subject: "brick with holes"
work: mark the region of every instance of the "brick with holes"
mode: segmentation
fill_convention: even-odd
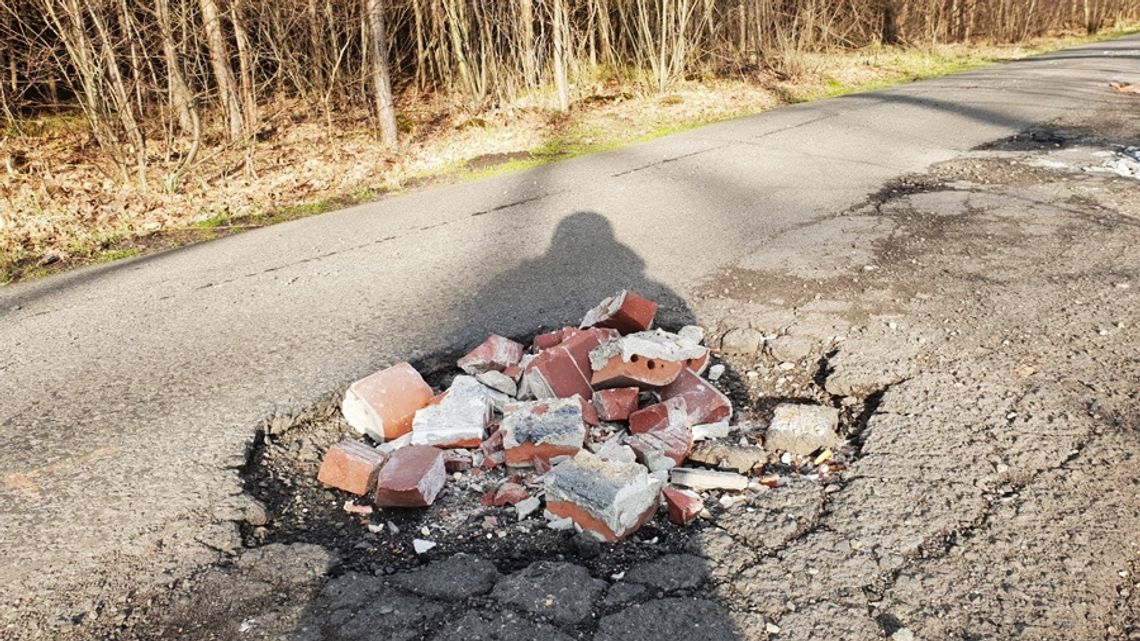
[[[679,335],[661,330],[634,333],[602,344],[590,351],[591,383],[595,388],[606,388],[636,386],[643,388],[661,387],[672,383],[684,368],[691,366],[701,366],[701,360],[707,360],[708,349]]]

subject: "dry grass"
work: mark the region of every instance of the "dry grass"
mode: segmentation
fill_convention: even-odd
[[[688,127],[770,109],[781,105],[953,72],[1088,41],[1071,35],[1012,46],[949,46],[799,54],[797,77],[780,79],[764,74],[748,80],[706,79],[680,84],[664,95],[644,93],[603,81],[581,91],[570,115],[551,112],[549,96],[537,95],[512,106],[477,114],[458,112],[443,98],[405,97],[401,115],[405,144],[398,154],[386,153],[376,141],[363,114],[329,123],[302,115],[299,104],[279,104],[265,119],[266,138],[245,151],[219,154],[173,192],[156,187],[144,193],[105,177],[95,148],[78,118],[56,117],[26,124],[21,131],[7,131],[0,141],[0,160],[11,166],[0,185],[0,284],[82,264],[118,259],[324,211],[435,181],[488,175],[652,138]],[[155,176],[174,166],[178,159],[154,159]]]

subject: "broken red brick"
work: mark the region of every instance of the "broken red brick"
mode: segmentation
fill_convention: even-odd
[[[659,387],[667,385],[676,379],[680,372],[686,365],[682,362],[674,362],[642,357],[634,354],[628,362],[619,355],[614,355],[603,368],[593,373],[590,380],[591,385],[597,388],[607,388],[631,386],[650,387]]]
[[[431,505],[441,490],[446,480],[446,473],[443,451],[431,446],[412,445],[398,450],[391,455],[380,471],[374,498],[376,505],[384,507],[425,507]]]
[[[346,439],[332,446],[326,453],[318,472],[317,479],[322,483],[355,494],[363,496],[370,491],[376,480],[378,470],[384,459],[384,454],[360,441]]]
[[[613,296],[606,299],[585,315],[581,324],[581,328],[604,327],[616,329],[623,335],[647,330],[651,326],[658,307],[656,303],[638,294],[623,289]]]
[[[688,415],[686,401],[682,396],[665,402],[658,403],[632,413],[629,418],[630,431],[634,433],[641,433],[663,428],[669,424],[671,415],[684,417]]]
[[[636,387],[619,388],[600,390],[596,391],[592,400],[597,412],[598,417],[602,420],[611,421],[621,421],[628,420],[633,412],[637,411],[640,390]]]
[[[393,439],[410,432],[415,412],[428,405],[435,394],[411,364],[403,362],[353,383],[346,392],[342,407],[345,418],[352,427],[378,441]]]
[[[703,374],[708,367],[710,360],[710,353],[706,352],[702,357],[686,360],[686,368],[698,375]]]
[[[524,486],[517,483],[507,482],[499,486],[494,492],[491,505],[498,507],[506,505],[514,505],[528,498],[529,494]]]
[[[551,332],[537,335],[533,341],[533,345],[538,352],[558,345],[577,334],[580,330],[576,327],[567,326]]]
[[[699,495],[691,491],[669,486],[664,488],[662,492],[665,500],[670,521],[677,525],[686,525],[694,520],[704,508],[703,501]]]
[[[732,415],[732,404],[726,396],[692,371],[684,370],[674,382],[658,391],[663,401],[679,398],[683,398],[687,409],[690,424],[705,424],[729,419]]]
[[[466,449],[449,449],[444,451],[444,459],[445,469],[448,473],[461,472],[465,472],[471,469],[473,462],[472,453]]]
[[[586,431],[582,414],[582,402],[580,398],[570,398],[521,403],[508,407],[500,431],[503,435],[503,444],[507,465],[514,467],[528,467],[533,465],[535,459],[547,461],[559,456],[574,455],[583,447]]]
[[[674,412],[665,426],[632,435],[626,440],[626,444],[634,451],[638,461],[654,472],[667,470],[682,464],[691,450],[693,443],[692,436],[683,413]]]
[[[528,363],[524,371],[526,388],[537,398],[569,398],[576,394],[587,400],[592,399],[593,389],[590,384],[590,367],[589,352],[600,344],[617,336],[616,330],[596,329],[582,331],[556,346],[543,351]]]
[[[578,398],[582,407],[583,420],[587,425],[597,427],[600,423],[599,416],[597,410],[593,404],[579,396]]]
[[[466,374],[474,375],[492,370],[501,372],[509,367],[517,365],[521,359],[524,347],[520,344],[507,338],[497,335],[493,335],[458,361],[458,365]]]
[[[558,518],[570,518],[581,529],[604,541],[614,541],[627,537],[651,519],[657,510],[661,482],[647,474],[645,468],[635,463],[606,462],[585,451],[557,465],[545,476],[546,510]]]
[[[497,429],[481,444],[480,449],[483,455],[483,460],[481,466],[485,469],[491,469],[503,464],[505,461],[505,454],[503,450],[503,438],[504,434],[501,429]]]

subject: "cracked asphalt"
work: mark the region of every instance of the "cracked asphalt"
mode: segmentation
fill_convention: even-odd
[[[1140,142],[1137,101],[1107,92],[1107,80],[1140,72],[1133,38],[932,82],[791,109],[492,181],[429,191],[154,257],[0,290],[1,338],[11,349],[0,364],[0,428],[4,436],[0,528],[7,552],[1,566],[4,636],[17,639],[454,639],[652,639],[681,634],[712,639],[1140,639],[1140,483],[1137,479],[1140,377],[1140,181],[1114,170]],[[727,355],[739,410],[763,420],[774,399],[811,396],[865,410],[847,432],[857,457],[834,483],[797,479],[681,531],[659,519],[631,542],[605,548],[541,528],[463,550],[442,547],[416,559],[393,551],[409,533],[365,540],[360,529],[311,516],[303,529],[284,525],[342,497],[294,490],[301,501],[277,502],[254,482],[258,457],[273,456],[302,472],[340,425],[311,405],[359,374],[395,359],[454,351],[491,330],[520,335],[573,317],[603,295],[627,285],[664,300],[664,324],[696,320],[715,338],[738,326],[802,339],[809,352],[788,370],[769,352]],[[273,436],[247,460],[251,434],[267,424]],[[253,527],[266,528],[268,544],[251,535]]]

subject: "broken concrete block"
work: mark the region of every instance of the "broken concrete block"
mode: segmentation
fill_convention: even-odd
[[[758,330],[751,328],[735,328],[725,333],[721,340],[721,349],[724,353],[743,355],[753,355],[758,352],[764,339],[763,334]]]
[[[708,350],[675,334],[659,330],[634,333],[602,344],[590,351],[589,358],[593,374],[590,381],[594,387],[603,388],[634,386],[644,387],[659,387],[671,383],[683,369],[708,356]]]
[[[649,476],[644,467],[635,463],[606,462],[583,450],[573,458],[558,464],[545,476],[546,511],[556,517],[572,519],[578,527],[603,541],[614,541],[627,537],[652,518],[658,506],[661,482]]]
[[[582,414],[582,406],[580,398],[569,398],[520,403],[510,406],[499,431],[502,435],[506,464],[513,467],[531,467],[536,459],[549,462],[553,457],[576,454],[583,447],[586,434],[586,430]]]
[[[689,413],[687,408],[686,401],[682,396],[652,405],[632,413],[629,419],[629,428],[632,433],[640,433],[663,428],[671,423],[678,422],[683,424],[687,423]]]
[[[475,375],[476,379],[484,385],[494,390],[511,397],[515,397],[518,392],[517,384],[515,380],[503,372],[492,370]]]
[[[662,492],[666,505],[670,521],[677,525],[686,525],[694,520],[704,508],[703,498],[692,491],[669,486],[664,488]]]
[[[756,468],[762,468],[767,462],[768,454],[763,448],[752,446],[744,446],[713,442],[704,442],[693,448],[689,455],[689,459],[696,462],[726,470],[733,470],[743,474],[751,471]]]
[[[491,371],[497,371],[501,372],[507,368],[518,364],[523,354],[523,346],[515,341],[496,335],[492,335],[468,354],[458,360],[458,365],[466,374],[475,375]]]
[[[839,414],[837,409],[820,405],[806,405],[786,403],[777,406],[774,411],[774,416],[765,435],[765,445],[767,449],[783,451],[798,455],[808,455],[822,448],[839,446],[843,441],[836,432],[838,426]]]
[[[385,458],[384,454],[360,441],[346,439],[332,446],[326,453],[318,472],[317,478],[321,483],[361,496],[367,494],[374,485],[379,468]]]
[[[636,454],[629,446],[622,444],[620,436],[615,436],[592,448],[593,453],[604,461],[632,463],[636,461]]]
[[[379,444],[376,449],[386,456],[390,456],[392,452],[407,446],[411,444],[412,434],[409,432],[395,439],[389,440]]]
[[[382,507],[425,507],[431,505],[442,489],[446,480],[446,472],[443,451],[430,446],[412,445],[394,452],[380,470],[374,497],[375,504]]]
[[[623,335],[647,330],[651,327],[658,305],[652,301],[628,290],[623,290],[606,299],[586,314],[580,326],[581,328],[604,327],[616,329]]]
[[[635,387],[626,387],[601,390],[594,393],[593,403],[601,420],[610,421],[621,421],[628,420],[631,414],[638,410],[639,388]]]
[[[567,398],[576,394],[587,400],[592,399],[593,389],[590,383],[591,372],[589,354],[591,350],[600,344],[616,337],[617,331],[609,329],[592,329],[581,331],[558,345],[542,351],[528,363],[524,371],[524,387],[528,393],[539,399],[550,398]]]
[[[731,430],[728,420],[724,420],[713,423],[708,423],[695,425],[691,427],[694,441],[700,441],[723,438],[727,438]]]
[[[443,448],[463,448],[480,446],[484,438],[487,424],[492,415],[492,397],[494,393],[471,377],[459,376],[455,380],[446,397],[437,404],[428,406],[418,411],[413,421],[412,440],[413,445],[430,445]]]
[[[693,468],[673,468],[670,472],[670,481],[674,484],[683,486],[698,490],[713,490],[718,489],[740,491],[748,487],[748,478],[740,474],[729,472],[723,472]]]
[[[684,417],[675,415],[665,426],[632,435],[625,442],[636,454],[637,460],[653,472],[670,469],[684,462],[693,444],[692,437]]]
[[[681,398],[685,401],[690,424],[706,424],[729,419],[732,415],[732,405],[728,398],[717,389],[694,373],[685,369],[679,374],[674,382],[659,390],[658,394],[663,401]]]
[[[429,404],[435,394],[411,364],[403,362],[354,382],[347,390],[342,405],[342,413],[349,424],[359,432],[379,441],[394,439],[409,432],[416,412]]]

